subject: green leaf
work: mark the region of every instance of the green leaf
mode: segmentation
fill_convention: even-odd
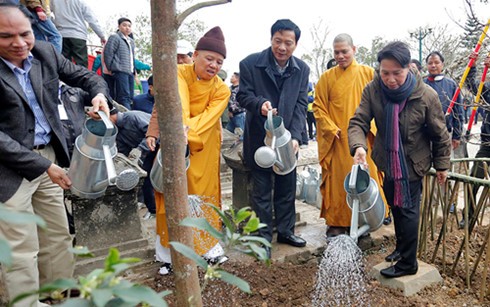
[[[118,289],[114,291],[114,294],[128,303],[136,304],[144,302],[148,303],[152,306],[161,307],[167,306],[167,303],[162,299],[161,295],[157,293],[153,290],[144,286],[136,285],[132,287],[125,289]]]
[[[235,217],[235,221],[237,224],[243,221],[252,215],[252,212],[248,210],[243,210],[247,208],[242,208],[237,212]]]
[[[1,239],[0,240],[0,263],[8,267],[9,266],[12,264],[12,251],[10,245],[5,240]]]
[[[35,223],[42,228],[46,228],[46,222],[40,217],[36,215],[30,213],[22,212],[18,212],[8,209],[2,204],[0,204],[0,221],[4,221],[9,223],[18,224],[26,224]]]
[[[247,293],[251,293],[251,290],[249,284],[244,280],[234,275],[222,270],[219,270],[220,276],[221,274],[220,279],[228,283],[237,287],[242,291]]]
[[[33,292],[29,292],[23,293],[17,296],[12,300],[11,299],[9,307],[10,306],[16,306],[15,304],[23,300],[28,297],[36,294],[37,296],[38,292],[39,291],[31,291]],[[17,305],[20,306],[22,306],[22,304]]]
[[[258,254],[259,259],[264,260],[265,260],[269,259],[266,251],[265,248],[264,248],[252,243],[248,245],[253,251],[257,256]]]
[[[199,266],[206,270],[208,266],[208,263],[191,248],[181,243],[177,242],[170,242],[170,244],[175,250],[193,261]]]
[[[241,236],[239,239],[239,241],[243,243],[248,242],[254,242],[262,244],[266,246],[271,247],[272,246],[270,242],[264,238],[263,237],[255,236]]]
[[[70,252],[79,257],[86,258],[91,258],[96,256],[85,246],[76,246],[74,247],[70,247],[69,250]]]
[[[116,248],[112,248],[112,246],[109,250],[109,253],[105,260],[105,268],[107,271],[111,271],[112,270],[112,266],[118,263],[120,258],[119,252]]]
[[[210,205],[213,210],[219,215],[223,223],[228,230],[229,228],[231,232],[235,232],[236,231],[236,227],[235,226],[226,215],[220,208],[212,205]]]
[[[206,231],[208,233],[215,238],[219,240],[223,239],[223,234],[219,231],[217,230],[211,225],[209,223],[205,218],[190,218],[188,217],[186,218],[180,222],[180,225],[185,226],[191,227]]]
[[[39,290],[39,293],[48,293],[57,290],[64,290],[78,287],[77,281],[73,279],[58,279],[50,283],[42,285]]]
[[[117,263],[119,264],[114,264],[112,267],[112,271],[114,275],[117,275],[126,270],[130,267],[130,265],[125,263]]]
[[[112,299],[113,295],[112,290],[110,289],[94,289],[91,294],[92,300],[94,304],[98,307],[103,307]]]
[[[257,231],[259,228],[260,222],[258,218],[250,218],[246,224],[243,229],[245,233],[251,233]]]

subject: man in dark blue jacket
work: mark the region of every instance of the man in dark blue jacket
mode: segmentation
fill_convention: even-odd
[[[240,87],[236,98],[247,111],[244,138],[244,158],[246,165],[251,168],[253,184],[252,201],[256,212],[261,222],[268,225],[259,230],[260,235],[270,242],[272,241],[272,212],[274,207],[275,221],[278,234],[277,241],[298,247],[306,246],[306,240],[294,235],[295,213],[296,169],[285,175],[278,175],[272,172],[271,168],[265,169],[258,166],[254,160],[255,151],[264,144],[265,133],[264,124],[269,110],[283,118],[284,127],[290,132],[294,149],[297,154],[299,147],[299,141],[304,128],[306,115],[309,68],[304,62],[292,55],[297,46],[301,32],[298,26],[288,19],[283,19],[275,22],[271,29],[271,46],[261,52],[250,55],[240,62]],[[266,249],[270,257],[270,248]]]

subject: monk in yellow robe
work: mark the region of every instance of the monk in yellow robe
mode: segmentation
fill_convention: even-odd
[[[334,38],[334,57],[338,65],[324,72],[316,86],[313,108],[317,125],[318,157],[322,170],[322,180],[320,188],[322,199],[321,217],[325,219],[328,226],[327,236],[334,236],[339,234],[348,233],[351,222],[351,210],[347,205],[344,181],[353,166],[350,156],[347,131],[350,119],[359,105],[364,87],[374,78],[374,68],[358,64],[354,58],[356,49],[349,34],[341,34]],[[381,192],[381,181],[377,168],[371,158],[367,157],[370,174],[376,181]],[[370,135],[371,142],[375,134],[375,127],[373,124]]]
[[[223,35],[219,27],[215,27],[205,34],[199,41],[193,56],[195,63],[178,65],[178,86],[183,112],[183,122],[188,128],[187,138],[190,150],[190,166],[187,172],[188,195],[198,195],[204,202],[221,208],[220,164],[221,130],[220,118],[227,105],[230,94],[229,88],[217,75],[221,67],[226,54]],[[220,256],[222,249],[219,245],[218,240],[203,231],[194,231],[194,246],[196,253],[214,258],[213,255]],[[157,231],[162,247],[169,249],[169,239],[163,194],[155,191]],[[155,142],[159,135],[156,107],[154,108],[147,133],[147,142],[151,150],[155,148]],[[221,221],[212,208],[202,205],[200,208],[204,217],[217,229],[221,229]],[[215,247],[219,250],[213,254],[208,253]],[[161,261],[170,263],[169,257]],[[166,250],[167,256],[171,254]]]

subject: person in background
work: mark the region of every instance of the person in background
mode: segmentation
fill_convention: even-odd
[[[400,41],[393,41],[384,46],[378,54],[379,72],[375,73],[374,79],[364,88],[360,104],[349,123],[348,130],[348,137],[350,153],[354,158],[354,164],[366,165],[368,148],[367,135],[371,128],[373,118],[377,128],[377,132],[373,148],[369,152],[378,167],[385,174],[383,188],[394,218],[397,257],[386,261],[397,261],[396,263],[380,271],[381,275],[390,278],[416,274],[418,270],[417,253],[419,217],[422,186],[422,179],[431,167],[435,167],[438,184],[444,184],[450,165],[451,141],[445,123],[444,114],[437,95],[434,90],[426,86],[418,73],[410,68],[410,51],[407,45]]]
[[[118,31],[110,36],[103,50],[103,61],[108,71],[107,74],[112,76],[113,80],[113,88],[111,92],[115,94],[114,99],[129,110],[132,109],[131,105],[134,94],[134,84],[135,66],[134,62],[135,46],[133,39],[130,38],[132,21],[125,17],[118,18]]]
[[[313,111],[313,104],[315,95],[314,92],[314,86],[312,82],[308,82],[308,99],[307,114],[308,134],[310,140],[315,140],[316,132],[316,123]],[[315,130],[314,131],[313,126],[315,126]]]
[[[475,156],[475,158],[490,158],[490,113],[485,111],[482,121],[480,138],[481,136],[481,143],[478,151]],[[481,79],[477,75],[476,60],[478,56],[478,53],[472,53],[469,57],[475,59],[473,66],[470,69],[466,82],[472,92],[473,96],[477,94]],[[487,74],[482,90],[479,108],[488,109],[490,101],[490,74]],[[485,167],[483,161],[478,161],[473,164],[470,174],[475,177],[481,179],[485,178]],[[476,202],[478,191],[481,185],[475,184],[472,191],[473,197]],[[473,217],[474,213],[474,208],[470,205],[468,208],[468,215],[470,222]],[[490,70],[490,55],[487,56],[482,63]],[[464,216],[463,217],[459,224],[459,228],[464,228],[466,223]]]
[[[220,116],[226,108],[230,94],[229,88],[217,75],[221,68],[226,57],[226,48],[222,31],[219,27],[214,27],[207,32],[200,39],[193,54],[194,64],[188,64],[178,65],[178,88],[182,106],[184,125],[188,127],[187,138],[190,151],[190,166],[187,171],[188,195],[198,195],[203,202],[221,208],[221,196],[219,170],[220,166],[221,131]],[[157,260],[163,262],[159,272],[163,275],[168,274],[171,270],[171,259],[169,245],[169,237],[165,212],[164,195],[155,191],[157,228],[156,253]],[[206,232],[196,230],[194,234],[194,250],[210,262],[220,263],[226,260],[223,249],[218,241]],[[154,108],[147,134],[147,143],[150,150],[154,151],[160,134],[158,124],[158,117],[157,108]],[[202,205],[200,209],[207,220],[217,230],[221,230],[221,223],[218,215],[210,206]]]
[[[225,109],[221,116],[221,124],[223,128],[226,128],[230,120],[227,109]],[[217,74],[220,79],[224,82],[226,80],[227,76],[227,74],[225,70],[221,69]]]
[[[68,61],[51,44],[35,40],[29,17],[18,6],[1,3],[0,8],[0,91],[2,109],[0,116],[0,195],[0,201],[8,210],[38,215],[46,222],[47,228],[40,231],[35,223],[18,225],[3,221],[0,225],[0,236],[6,240],[12,249],[13,264],[9,267],[2,265],[2,271],[8,296],[12,299],[20,294],[38,291],[40,285],[62,278],[72,278],[74,259],[69,249],[72,245],[72,239],[69,232],[63,197],[63,189],[69,189],[72,183],[63,167],[68,167],[70,159],[60,117],[58,97],[60,80],[72,86],[81,88],[89,93],[93,110],[90,115],[95,117],[95,112],[102,110],[108,115],[111,105],[108,101],[109,92],[103,79],[89,71]],[[31,295],[14,306],[49,306],[38,301],[38,295]]]
[[[147,81],[148,83],[148,92],[143,94],[138,95],[133,97],[133,110],[137,110],[145,112],[151,114],[153,109],[154,104],[153,83],[153,76],[150,76]]]
[[[230,88],[231,94],[230,99],[228,103],[228,113],[229,121],[226,127],[227,130],[235,134],[238,127],[239,131],[238,135],[240,135],[240,140],[243,140],[243,134],[245,123],[246,109],[242,108],[236,97],[239,90],[240,75],[239,72],[234,72],[230,80],[231,84]]]
[[[415,70],[417,71],[421,74],[423,69],[422,64],[416,59],[411,59],[410,62],[410,67],[417,69]]]
[[[119,129],[116,138],[116,144],[118,152],[128,157],[129,157],[131,151],[136,148],[141,151],[140,159],[144,160],[145,157],[149,150],[149,149],[146,143],[146,135],[151,115],[148,113],[133,110],[125,112],[120,112],[113,108],[110,113],[110,121]]]
[[[193,62],[192,57],[194,48],[192,47],[191,43],[186,40],[178,40],[177,43],[177,63],[180,64],[192,64]]]
[[[441,104],[442,104],[443,112],[446,113],[454,94],[458,88],[458,86],[455,81],[443,74],[444,64],[444,58],[441,53],[437,51],[432,51],[426,58],[426,64],[429,75],[424,78],[424,82],[432,88],[438,93]],[[449,133],[452,135],[452,147],[454,151],[460,144],[464,120],[463,118],[462,97],[460,94],[455,103],[451,114],[446,118],[446,122]]]
[[[319,162],[322,169],[322,181],[320,187],[322,198],[321,216],[325,219],[327,226],[326,234],[328,238],[349,232],[351,223],[351,212],[346,200],[346,193],[343,187],[345,178],[352,168],[352,161],[346,158],[349,154],[347,131],[349,120],[353,115],[361,100],[362,89],[373,79],[374,69],[368,66],[358,64],[355,58],[356,48],[350,35],[344,33],[336,36],[333,42],[334,58],[337,64],[322,74],[316,86],[313,108],[316,121]],[[369,156],[368,161],[370,175],[376,182],[381,188],[381,179],[376,166]],[[371,148],[377,130],[373,127],[369,132],[368,145]],[[380,196],[384,198],[383,192]]]
[[[49,1],[43,0],[20,0],[20,4],[25,6],[30,12],[35,21],[32,26],[36,40],[47,41],[51,43],[60,54],[62,51],[62,37],[60,33],[53,22],[51,17],[51,13],[49,5]]]
[[[284,126],[291,134],[291,140],[294,152],[298,153],[301,134],[305,127],[308,81],[310,70],[307,64],[293,55],[302,31],[295,23],[288,19],[279,19],[271,26],[271,46],[260,52],[249,55],[240,62],[240,87],[236,98],[247,111],[243,144],[243,155],[246,165],[250,168],[253,182],[252,201],[253,207],[261,222],[268,226],[259,229],[259,235],[271,242],[273,233],[273,212],[277,231],[277,242],[299,247],[306,247],[306,240],[294,234],[295,224],[295,208],[296,168],[286,175],[279,175],[273,172],[272,168],[264,169],[257,165],[254,158],[254,154],[259,147],[263,146],[266,133],[264,126],[269,111],[282,117]],[[271,257],[271,251],[270,247],[265,247],[267,254]]]
[[[54,23],[61,35],[63,44],[62,53],[67,59],[73,60],[77,64],[88,68],[87,38],[88,34],[86,22],[100,39],[102,46],[107,42],[103,31],[96,17],[90,7],[86,4],[84,0],[51,0],[51,8],[55,15]]]

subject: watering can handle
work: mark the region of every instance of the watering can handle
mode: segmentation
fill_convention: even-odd
[[[97,112],[99,116],[100,116],[106,127],[105,135],[103,136],[108,137],[112,136],[113,130],[114,130],[114,126],[104,111],[100,110]]]
[[[359,166],[360,165],[356,164],[352,166],[352,167],[349,180],[349,189],[353,194],[357,194],[356,186],[358,170],[359,170]]]
[[[272,109],[268,110],[267,118],[268,124],[269,127],[272,135],[271,146],[272,149],[275,150],[275,146],[276,138],[274,131],[273,116]]]

